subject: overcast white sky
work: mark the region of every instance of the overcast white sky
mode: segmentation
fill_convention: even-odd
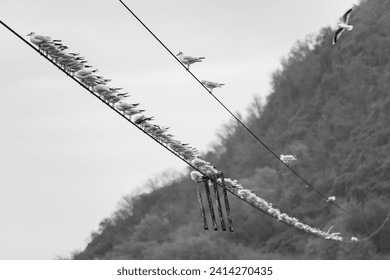
[[[69,256],[71,251],[84,249],[91,232],[97,229],[100,221],[115,211],[122,196],[133,192],[150,178],[168,169],[182,171],[187,166],[121,118],[0,25],[0,96],[0,259],[53,259],[56,255]],[[187,142],[203,151],[216,139],[216,133],[221,125],[230,121],[230,117],[203,89],[116,0],[92,1],[60,0],[0,0],[0,19],[24,36],[32,31],[58,39],[70,47],[70,51],[81,53],[104,77],[113,79],[110,85],[124,88],[131,93],[130,101],[139,102],[149,115],[155,115],[155,123],[171,127],[171,131],[179,140]],[[270,92],[270,77],[296,41],[326,26],[334,26],[341,15],[357,1],[353,0],[200,0],[196,1],[184,0],[126,0],[125,2],[174,53],[181,51],[185,54],[206,57],[204,62],[193,65],[191,69],[199,78],[226,83],[225,87],[214,92],[232,111],[244,113],[254,95],[265,97]]]

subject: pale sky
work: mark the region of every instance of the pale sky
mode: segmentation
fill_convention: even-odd
[[[183,172],[186,165],[120,117],[0,25],[0,79],[1,83],[0,124],[0,259],[52,259],[56,256],[69,256],[71,251],[84,249],[91,232],[97,229],[100,221],[115,211],[122,196],[138,190],[149,179],[168,169]],[[24,37],[32,31],[61,40],[72,52],[81,53],[106,78],[112,79],[110,86],[123,88],[131,94],[129,101],[140,103],[148,116],[155,116],[155,123],[171,127],[170,131],[180,140],[204,151],[217,139],[216,134],[222,125],[231,121],[230,116],[207,93],[131,15],[117,0],[92,1],[26,0],[0,0],[0,19]],[[225,83],[226,87],[213,91],[231,111],[244,113],[255,95],[265,97],[270,91],[270,77],[297,40],[301,40],[325,26],[335,26],[339,17],[357,1],[353,0],[207,0],[192,1],[188,0],[129,0],[124,1],[167,46],[175,54],[181,51],[186,55],[205,56],[204,62],[192,65],[191,70],[198,78]]]

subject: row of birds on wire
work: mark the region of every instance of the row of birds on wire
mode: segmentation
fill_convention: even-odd
[[[169,127],[161,126],[152,123],[154,117],[146,117],[144,114],[145,110],[139,108],[140,103],[131,103],[124,100],[129,97],[129,92],[120,92],[124,88],[111,87],[107,84],[112,80],[96,74],[98,70],[91,67],[85,59],[79,53],[67,52],[68,47],[63,44],[61,40],[54,40],[50,37],[41,35],[32,32],[28,35],[33,44],[37,46],[40,53],[44,55],[67,73],[75,78],[89,90],[111,107],[122,114],[130,121],[138,126],[146,133],[164,145],[170,150],[183,159],[198,170],[190,172],[191,178],[195,183],[203,182],[206,177],[210,177],[220,173],[211,163],[204,160],[199,157],[199,151],[188,144],[176,140],[172,134],[168,133]],[[344,241],[344,238],[337,232],[331,232],[332,227],[325,231],[312,227],[282,212],[270,203],[260,197],[250,190],[245,188],[236,181],[229,178],[224,178],[224,184],[227,189],[242,199],[276,219],[299,230],[318,237],[338,241]],[[180,61],[189,68],[191,64],[202,61],[205,57],[195,57],[185,56],[180,51],[178,55]],[[223,86],[224,84],[207,81],[203,80],[202,83],[211,90],[215,88]],[[288,164],[296,160],[296,157],[291,155],[281,155],[281,160]],[[339,26],[342,31],[336,31],[334,42],[335,43],[344,29],[349,29],[345,26]],[[347,24],[351,9],[344,16],[344,24]],[[328,198],[328,202],[333,202],[336,198],[332,196]],[[357,237],[351,237],[350,241],[358,241]],[[222,180],[220,177],[217,181],[222,186]]]

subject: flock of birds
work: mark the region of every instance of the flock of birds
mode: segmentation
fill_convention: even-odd
[[[47,57],[68,74],[76,79],[90,91],[102,100],[108,105],[124,116],[150,136],[161,143],[196,169],[190,173],[191,179],[196,183],[203,182],[205,178],[214,176],[220,173],[211,163],[204,160],[199,157],[199,151],[188,144],[176,140],[172,134],[168,133],[169,127],[160,126],[152,123],[154,117],[148,117],[144,115],[145,110],[139,108],[140,103],[132,103],[124,100],[129,97],[129,92],[120,92],[124,88],[111,87],[107,84],[112,81],[96,74],[98,70],[91,67],[85,59],[77,53],[67,52],[68,47],[63,44],[61,40],[54,40],[50,37],[41,35],[31,32],[29,36],[32,43],[38,47],[39,52]],[[331,239],[337,241],[343,241],[343,238],[337,233],[331,233],[332,226],[326,231],[315,228],[301,222],[296,218],[287,215],[248,189],[243,188],[237,181],[227,178],[222,179],[218,178],[217,183],[223,186],[236,195],[267,214],[284,223],[294,227],[299,230],[325,239]],[[352,30],[352,26],[348,25],[348,21],[352,8],[344,14],[344,15],[338,26],[339,28],[334,35],[333,43],[334,45],[345,29]],[[191,64],[202,61],[205,57],[198,57],[184,56],[182,52],[178,52],[178,56],[180,61],[189,68]],[[212,91],[215,88],[222,87],[224,84],[202,80],[202,83]],[[281,155],[280,159],[287,165],[298,159],[294,155]],[[327,202],[333,202],[336,198],[332,196],[327,199]],[[352,237],[350,241],[358,241],[357,237]]]

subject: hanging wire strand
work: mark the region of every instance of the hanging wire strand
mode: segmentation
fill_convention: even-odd
[[[286,167],[307,186],[313,190],[323,198],[326,200],[327,196],[325,195],[311,184],[305,179],[296,171],[287,164],[283,162],[277,154],[265,143],[246,125],[228,108],[198,79],[188,68],[183,65],[180,61],[164,43],[153,33],[135,13],[121,0],[118,1],[138,20],[138,22],[142,25],[171,55],[184,69],[186,69],[189,74],[210,94],[230,115],[249,133],[267,150],[279,161]],[[347,210],[343,208],[336,203],[332,202],[332,205],[339,209],[345,213],[355,218],[356,219],[360,219]]]
[[[103,99],[92,91],[86,86],[66,71],[53,61],[47,56],[42,53],[37,49],[10,27],[2,21],[0,19],[0,23],[11,32],[21,40],[28,45],[39,54],[54,65],[60,70],[90,93],[112,109],[114,111],[137,128],[142,132],[151,138],[161,146],[170,152],[189,166],[195,170],[201,173],[205,178],[213,179],[195,166],[190,162],[179,155],[156,139],[156,138],[145,131],[140,127],[128,118],[122,113],[109,104]],[[226,189],[230,193],[253,207],[277,221],[279,221],[299,232],[301,232],[317,238],[324,239],[324,238],[315,234],[296,227],[290,224],[283,220],[279,220],[266,211],[244,199],[237,193],[232,189],[228,187],[222,185],[216,182],[218,186]],[[352,243],[364,241],[369,239],[379,233],[382,228],[383,228],[390,217],[390,211],[382,224],[371,234],[366,237],[362,238],[357,241],[337,240],[339,242],[348,243]],[[336,241],[332,239],[328,240]]]

